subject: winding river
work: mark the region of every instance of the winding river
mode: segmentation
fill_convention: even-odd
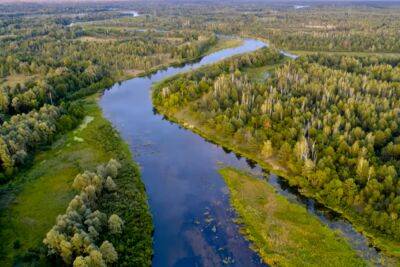
[[[128,143],[135,159],[141,167],[142,179],[145,184],[155,227],[154,238],[154,251],[153,266],[220,266],[226,264],[237,266],[264,266],[259,256],[249,248],[249,242],[240,234],[238,225],[234,223],[235,213],[230,206],[228,190],[217,171],[221,163],[250,171],[257,175],[266,177],[279,193],[291,200],[306,206],[311,213],[319,217],[321,221],[330,227],[339,230],[349,241],[353,248],[357,250],[362,257],[375,260],[380,257],[376,250],[369,247],[366,239],[355,231],[350,224],[322,208],[318,208],[313,201],[303,198],[290,188],[285,185],[284,181],[274,175],[267,175],[255,164],[219,146],[209,142],[197,135],[169,121],[154,111],[151,100],[151,87],[153,83],[181,72],[219,61],[230,56],[252,51],[267,45],[259,40],[246,39],[241,46],[220,51],[204,57],[198,62],[187,64],[181,67],[171,67],[157,72],[151,76],[135,78],[115,85],[104,93],[100,101],[104,114],[113,124]]]

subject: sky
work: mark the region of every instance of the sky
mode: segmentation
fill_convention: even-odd
[[[71,2],[69,3],[90,2],[124,2],[122,1],[130,2],[134,2],[139,0],[0,0],[0,3],[52,3]],[[282,0],[284,1],[276,0],[263,0],[266,2],[271,2],[280,3],[278,2],[287,3],[289,2],[294,3],[317,2],[328,2],[326,3],[333,2],[378,2],[399,2],[400,4],[400,0],[336,0],[332,1],[326,0]],[[191,2],[196,2],[196,0],[188,0]],[[169,1],[167,0],[160,0],[163,1]],[[246,1],[252,1],[250,0],[243,0]],[[239,1],[241,0],[237,0],[235,1]],[[257,0],[255,1],[259,1],[261,0]],[[185,0],[183,0],[184,3]],[[219,0],[214,0],[217,1]]]

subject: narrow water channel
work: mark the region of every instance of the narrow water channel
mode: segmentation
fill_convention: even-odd
[[[247,160],[205,140],[201,137],[167,120],[154,111],[151,100],[151,87],[153,83],[178,73],[207,64],[213,63],[233,55],[253,51],[264,46],[263,42],[247,38],[240,47],[223,50],[204,57],[199,62],[161,70],[151,76],[135,78],[115,85],[104,93],[100,101],[104,114],[113,124],[128,143],[135,158],[141,167],[142,179],[145,184],[155,227],[154,237],[154,251],[153,266],[220,266],[225,264],[235,266],[264,266],[258,255],[249,248],[249,243],[239,232],[239,228],[234,222],[235,214],[230,206],[228,191],[217,171],[221,163],[254,172],[255,174],[262,175],[262,170]],[[356,232],[350,224],[315,206],[314,202],[302,198],[291,189],[285,186],[284,182],[274,175],[268,175],[270,183],[276,187],[279,192],[292,200],[307,206],[310,212],[318,216],[323,223],[342,232],[349,240],[354,248],[365,258],[376,258],[380,256],[375,249],[369,247],[364,237]]]

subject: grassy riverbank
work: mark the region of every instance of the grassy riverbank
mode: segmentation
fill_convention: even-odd
[[[92,170],[100,164],[107,162],[111,158],[116,158],[122,163],[121,178],[115,181],[121,190],[120,196],[101,204],[105,210],[118,211],[123,214],[126,225],[126,232],[116,246],[119,256],[126,262],[142,266],[151,265],[152,241],[151,237],[153,228],[144,187],[141,181],[139,172],[128,147],[111,125],[103,116],[97,102],[99,94],[95,94],[84,98],[85,118],[82,123],[77,129],[62,136],[54,143],[44,150],[37,153],[30,167],[16,175],[12,182],[0,187],[0,238],[3,242],[0,246],[0,265],[9,266],[14,263],[33,262],[46,264],[42,242],[46,233],[54,224],[57,215],[65,212],[65,208],[76,193],[71,186],[74,178],[77,174],[85,170]],[[208,50],[205,54],[209,54],[217,50],[239,46],[243,41],[239,39],[218,39],[217,44]],[[148,72],[139,73],[146,75],[168,66],[156,66]],[[137,75],[115,77],[120,81],[132,78]]]
[[[243,232],[252,243],[253,247],[268,264],[275,266],[366,266],[365,262],[359,258],[343,238],[325,226],[315,217],[309,214],[303,206],[290,202],[285,198],[277,194],[272,186],[265,181],[252,177],[245,173],[231,168],[219,170],[229,189],[231,202],[238,214],[240,223],[243,224]]]
[[[179,111],[167,111],[157,107],[159,112],[168,117],[168,119],[181,125],[200,135],[204,138],[210,141],[220,145],[256,162],[264,169],[271,171],[284,178],[290,183],[292,177],[285,165],[276,158],[272,157],[265,159],[259,153],[259,145],[255,143],[240,143],[229,136],[225,136],[221,133],[200,123],[196,113],[194,113],[185,108]],[[327,207],[340,214],[352,223],[354,228],[368,238],[373,245],[381,250],[387,257],[386,261],[387,261],[391,264],[387,266],[398,266],[399,262],[400,254],[399,244],[368,228],[362,221],[360,217],[348,210],[341,210],[328,206]],[[304,196],[314,199],[320,203],[324,204],[323,200],[317,195],[315,191],[311,191],[306,189],[300,189],[299,192]]]
[[[184,109],[180,111],[170,112],[160,109],[158,111],[168,117],[168,120],[175,122],[192,131],[212,142],[220,145],[256,162],[264,169],[274,172],[275,174],[284,178],[290,183],[292,176],[284,164],[274,157],[266,159],[262,157],[259,152],[259,146],[254,143],[243,143],[236,141],[229,136],[225,136],[219,132],[200,123],[195,113],[191,112],[187,109]],[[340,214],[352,223],[354,228],[368,238],[372,245],[380,249],[386,255],[385,259],[387,266],[399,266],[399,257],[400,252],[398,243],[390,240],[384,236],[367,228],[359,217],[348,210],[341,210],[328,206],[327,207]],[[299,191],[303,196],[311,198],[323,204],[323,200],[319,198],[316,192],[305,189],[299,189]]]
[[[106,162],[111,158],[117,158],[122,164],[121,175],[115,181],[120,189],[120,195],[107,204],[107,208],[123,214],[126,225],[125,232],[116,247],[122,257],[127,245],[134,249],[134,254],[130,255],[135,262],[145,265],[150,265],[152,252],[152,222],[147,203],[144,186],[141,181],[139,171],[133,160],[129,149],[108,121],[103,117],[100,109],[97,104],[98,93],[85,99],[84,104],[86,117],[81,126],[63,136],[47,150],[38,153],[35,157],[32,167],[18,175],[13,183],[1,188],[1,205],[2,209],[0,222],[2,226],[0,233],[2,258],[0,262],[2,266],[10,266],[15,262],[31,262],[40,261],[42,241],[47,231],[52,227],[58,214],[64,213],[67,205],[75,193],[71,186],[75,175],[87,169],[92,170],[98,165]]]
[[[278,158],[274,156],[267,158],[260,155],[260,144],[253,141],[241,141],[226,134],[206,123],[202,123],[202,115],[192,111],[187,105],[179,109],[173,108],[167,109],[159,106],[155,106],[159,112],[165,115],[171,120],[176,122],[204,137],[209,140],[232,150],[256,162],[265,169],[269,170],[283,177],[291,183],[299,179],[290,172],[286,162],[282,162]],[[319,195],[317,191],[309,187],[304,187],[298,191],[306,197],[312,198],[329,208],[339,213],[353,224],[354,228],[368,238],[371,244],[383,251],[384,255],[388,256],[386,260],[397,267],[400,257],[400,244],[389,237],[382,234],[371,228],[365,218],[351,210],[338,207],[333,207],[326,204],[323,198]],[[261,68],[256,68],[253,70],[246,70],[249,76],[255,79],[263,78],[262,74],[270,67],[266,66]],[[157,85],[158,89],[164,86],[169,82],[175,78],[171,78]]]

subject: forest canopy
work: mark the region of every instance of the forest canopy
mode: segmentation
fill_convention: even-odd
[[[251,54],[234,58],[207,68],[180,75],[163,83],[156,88],[153,96],[154,102],[159,110],[170,115],[179,110],[185,109],[205,128],[214,129],[217,135],[225,136],[234,143],[249,147],[255,146],[258,157],[264,160],[273,157],[290,171],[290,184],[310,192],[329,206],[346,210],[368,225],[400,241],[400,183],[399,179],[400,165],[400,113],[400,105],[399,60],[381,58],[367,59],[362,57],[314,55],[302,57],[294,61],[289,61],[279,66],[271,73],[271,77],[263,81],[248,79],[246,68],[275,63],[279,58],[277,52],[263,49]]]

